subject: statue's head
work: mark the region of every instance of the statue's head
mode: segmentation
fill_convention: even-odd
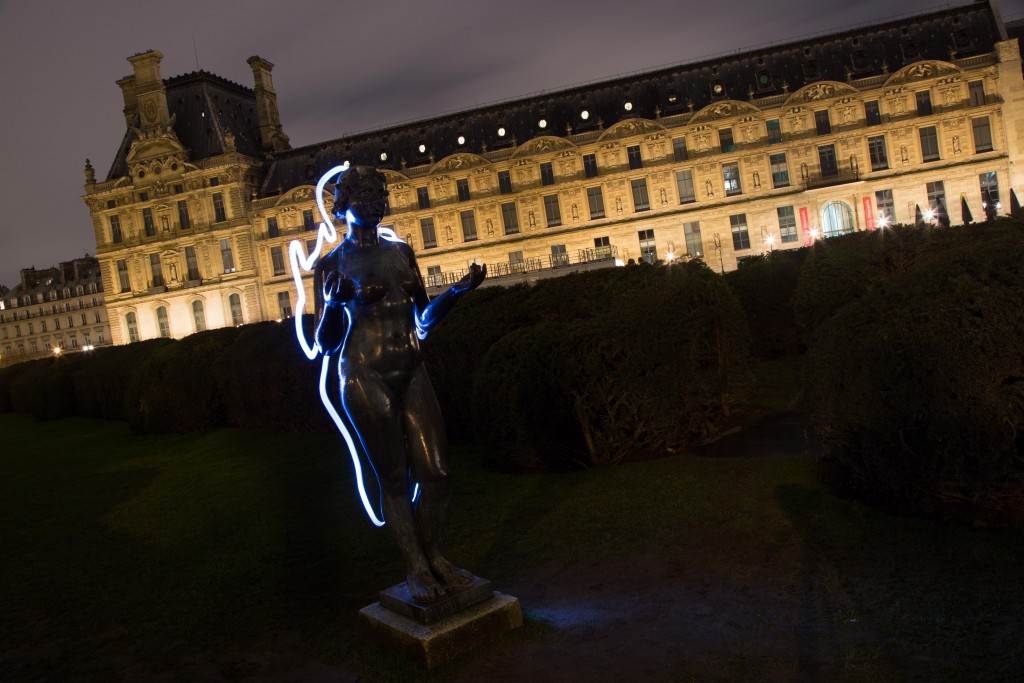
[[[367,166],[353,166],[340,174],[335,186],[335,202],[331,210],[335,218],[344,218],[350,210],[357,223],[375,227],[385,215],[387,205],[387,196],[386,181],[382,173],[375,168]]]

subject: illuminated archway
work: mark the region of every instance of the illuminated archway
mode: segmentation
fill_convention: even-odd
[[[823,237],[827,238],[849,233],[854,232],[854,218],[852,210],[849,205],[841,201],[830,201],[821,209],[821,222],[823,233]]]

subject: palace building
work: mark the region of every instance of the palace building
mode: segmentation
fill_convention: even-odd
[[[389,179],[390,213],[384,223],[413,247],[429,288],[441,287],[462,277],[470,263],[488,263],[491,284],[499,284],[617,263],[700,258],[718,272],[732,270],[750,256],[812,244],[816,239],[900,223],[961,223],[963,204],[978,218],[1007,210],[1013,188],[1024,188],[1024,80],[1015,26],[1005,26],[992,2],[980,1],[883,23],[524,98],[292,149],[279,118],[269,61],[250,57],[254,83],[251,89],[202,71],[163,80],[158,51],[130,57],[135,72],[122,80],[126,133],[114,163],[102,182],[87,165],[85,199],[90,208],[115,344],[294,315],[296,300],[288,265],[288,243],[297,239],[312,250],[319,220],[313,194],[320,175],[343,162],[377,166]]]
[[[33,268],[21,269],[21,282],[9,290],[0,291],[0,366],[69,352],[86,351],[112,343],[104,302],[99,263],[96,258],[85,257],[61,263],[57,266],[40,270]]]

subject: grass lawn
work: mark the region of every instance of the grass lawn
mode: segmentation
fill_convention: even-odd
[[[515,680],[516,652],[544,653],[554,661],[574,647],[584,653],[589,634],[575,636],[545,608],[559,597],[523,599],[527,627],[467,659],[430,674],[361,640],[355,613],[402,576],[403,568],[386,532],[370,526],[355,495],[350,467],[333,436],[221,430],[200,434],[138,437],[120,423],[78,419],[41,423],[19,414],[0,414],[0,570],[4,589],[0,607],[0,678],[7,680],[452,680],[472,678],[489,659],[513,661],[501,680]],[[592,576],[603,567],[632,567],[651,560],[682,568],[671,587],[685,593],[699,582],[732,596],[721,610],[737,624],[733,631],[718,630],[715,643],[691,642],[687,656],[653,671],[652,680],[1014,680],[1024,668],[1024,532],[975,531],[893,516],[830,496],[816,481],[812,462],[801,458],[701,458],[685,455],[611,468],[559,475],[507,475],[484,470],[468,450],[454,452],[456,480],[447,554],[510,593],[529,576],[556,594],[572,572]],[[569,667],[560,680],[577,679]]]

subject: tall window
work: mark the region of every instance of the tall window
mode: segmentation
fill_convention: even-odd
[[[541,182],[544,187],[555,183],[553,172],[553,168],[550,162],[540,163]]]
[[[930,95],[930,91],[920,91],[916,93],[916,100],[917,112],[919,116],[925,116],[933,114],[933,109]]]
[[[418,209],[425,209],[430,208],[430,200],[428,190],[426,187],[420,187],[416,189],[417,195]]]
[[[785,153],[779,153],[770,155],[770,166],[773,184],[773,188],[785,187],[790,185],[787,161]]]
[[[226,216],[223,198],[223,193],[214,193],[212,198],[213,202],[215,221],[218,223],[226,221]]]
[[[888,165],[886,144],[884,136],[868,137],[869,157],[872,171],[876,171],[888,169]]]
[[[231,246],[231,242],[230,238],[220,239],[220,247],[222,258],[222,262],[224,273],[231,273],[235,272],[235,266]]]
[[[471,199],[469,183],[468,179],[457,179],[456,182],[457,194],[459,201],[467,201]]]
[[[179,200],[177,203],[179,222],[180,229],[187,230],[191,228],[191,221],[187,203],[185,200]]]
[[[640,257],[648,263],[653,264],[657,261],[657,252],[653,229],[648,229],[639,231]]]
[[[424,248],[433,248],[437,246],[435,228],[433,218],[428,217],[420,219],[420,227]]]
[[[111,231],[112,243],[121,243],[123,240],[123,236],[121,230],[120,221],[118,216],[110,216],[109,221]]]
[[[865,111],[865,121],[867,126],[880,125],[881,123],[881,116],[877,99],[873,101],[868,101],[864,103]]]
[[[152,285],[154,287],[164,286],[164,279],[163,279],[160,255],[157,253],[150,253],[150,265]]]
[[[997,175],[995,171],[980,174],[979,179],[982,202],[988,221],[994,219],[997,215],[999,208],[1001,208]]]
[[[885,190],[880,190],[875,192],[875,202],[878,214],[879,222],[889,226],[896,222],[894,197],[891,189]]]
[[[643,167],[643,163],[639,144],[627,147],[628,164],[630,169],[638,169]]]
[[[236,293],[232,293],[228,299],[230,312],[232,323],[235,326],[243,324],[243,316],[240,295]]]
[[[739,214],[730,216],[730,223],[734,250],[750,249],[750,243],[745,214]]]
[[[605,208],[603,198],[603,192],[600,186],[587,188],[587,195],[590,218],[591,220],[605,218]]]
[[[498,171],[499,190],[501,194],[509,194],[513,192],[513,190],[510,173],[508,170]],[[421,205],[420,208],[426,208]],[[584,160],[586,163],[586,156]]]
[[[139,341],[136,314],[133,312],[128,312],[125,316],[129,342],[132,343]]]
[[[440,265],[433,265],[427,267],[426,287],[438,287],[444,284],[443,274]]]
[[[779,119],[771,119],[766,121],[767,136],[768,144],[778,144],[783,142],[783,136]]]
[[[650,206],[646,179],[635,179],[631,181],[631,186],[634,209],[636,212],[649,210]]]
[[[285,268],[282,247],[280,246],[273,246],[270,251],[274,276],[283,275],[285,272]]]
[[[991,151],[993,148],[989,117],[972,118],[972,125],[975,150],[976,153]]]
[[[789,243],[797,241],[798,237],[794,207],[791,206],[777,207],[777,213],[782,243]]]
[[[726,195],[731,196],[741,194],[742,192],[737,162],[728,164],[723,164],[723,178],[725,186]]]
[[[508,202],[501,205],[501,209],[504,232],[506,235],[520,232],[517,210],[515,202]]]
[[[278,237],[280,234],[277,218],[275,217],[267,217],[267,229],[269,237]]]
[[[692,258],[701,257],[703,254],[703,246],[699,221],[685,222],[683,225],[687,254]]]
[[[156,309],[157,324],[160,338],[166,338],[170,337],[169,325],[169,321],[166,307],[161,306]]]
[[[303,225],[305,231],[316,231],[316,223],[315,225],[313,210],[311,209],[306,209],[302,211]]]
[[[590,178],[598,176],[598,168],[595,154],[585,154],[583,158],[585,177]]]
[[[735,146],[731,128],[724,128],[719,130],[720,146],[721,152],[726,153],[732,152],[735,150]]]
[[[557,194],[545,195],[543,199],[544,204],[547,227],[555,227],[561,225],[561,219],[559,202]]]
[[[947,212],[945,197],[944,186],[943,181],[934,181],[926,184],[929,207],[932,211],[941,216]]]
[[[935,125],[930,127],[920,128],[919,133],[921,146],[922,158],[924,162],[939,160],[940,156],[937,134]]]
[[[568,255],[564,244],[555,244],[551,246],[551,255],[550,260],[552,267],[557,266],[568,265]]]
[[[475,215],[473,210],[460,211],[460,221],[462,229],[464,241],[472,241],[477,239],[477,233],[475,221]]]
[[[981,106],[985,104],[986,97],[983,80],[977,80],[968,82],[970,106]]]
[[[200,280],[200,276],[197,258],[194,246],[185,246],[185,252],[187,272],[187,280],[192,281]]]
[[[152,208],[144,208],[143,211],[144,233],[147,237],[151,237],[155,236],[155,225]]]
[[[680,204],[690,203],[695,201],[695,193],[692,172],[689,170],[676,171],[677,190],[679,195]]]
[[[673,160],[677,162],[687,160],[688,155],[685,137],[679,137],[677,138],[673,138]]]
[[[206,330],[206,322],[204,308],[201,300],[195,300],[192,304],[192,308],[195,332],[202,332]]]
[[[819,110],[814,112],[816,131],[818,135],[826,135],[832,132],[829,114],[828,110]]]
[[[282,291],[277,294],[279,313],[280,318],[284,319],[292,317],[292,311],[289,293],[288,291]]]
[[[838,165],[834,145],[826,145],[818,148],[820,173],[823,178],[828,177],[832,177],[838,175]]]

